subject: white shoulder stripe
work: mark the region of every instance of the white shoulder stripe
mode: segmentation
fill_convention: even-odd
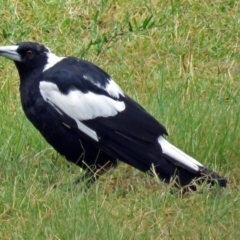
[[[118,84],[112,79],[109,79],[109,83],[106,86],[106,90],[109,94],[111,96],[117,98],[119,98],[120,95],[124,96],[124,94],[122,90]]]
[[[51,102],[68,115],[73,118],[81,121],[84,120],[88,120],[93,119],[99,117],[106,117],[115,116],[119,112],[125,111],[125,103],[122,101],[118,101],[110,98],[104,95],[100,95],[90,92],[84,93],[79,90],[75,89],[70,91],[67,95],[61,93],[56,84],[51,82],[41,81],[40,84],[40,92],[43,98],[47,101]]]
[[[94,81],[90,75],[85,75],[87,74],[83,75],[83,78],[88,81],[102,89],[104,89],[110,96],[118,99],[120,96],[120,95],[124,96],[124,93],[118,84],[112,79],[111,78],[107,79],[108,83],[107,82],[106,87],[100,86],[102,85]]]
[[[43,99],[63,112],[76,121],[78,126],[79,130],[83,132],[98,142],[98,138],[96,132],[84,125],[81,121],[94,119],[98,117],[112,117],[125,110],[125,103],[122,101],[118,101],[104,95],[100,95],[90,92],[84,93],[77,89],[71,90],[68,94],[64,94],[59,90],[57,85],[51,82],[41,81],[39,86],[41,95],[42,95]]]

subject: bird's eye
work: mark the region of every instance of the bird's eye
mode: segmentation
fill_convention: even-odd
[[[31,57],[33,53],[31,50],[29,50],[26,52],[26,56]]]

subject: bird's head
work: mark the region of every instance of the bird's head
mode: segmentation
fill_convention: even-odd
[[[17,45],[4,46],[0,47],[0,56],[3,56],[9,59],[13,60],[19,72],[20,76],[24,73],[25,74],[29,73],[36,69],[37,68],[43,68],[46,64],[48,60],[48,53],[50,53],[50,50],[43,45],[40,44],[35,42],[22,42],[20,43],[15,44]]]

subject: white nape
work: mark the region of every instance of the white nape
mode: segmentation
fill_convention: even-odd
[[[199,167],[203,167],[203,165],[196,160],[177,148],[166,140],[161,136],[158,139],[158,141],[162,149],[163,153],[167,155],[172,158],[178,162],[182,165],[184,165],[196,171],[200,171]]]
[[[48,53],[47,54],[47,63],[44,67],[43,72],[54,66],[54,65],[64,59],[66,57],[60,57],[50,52]]]

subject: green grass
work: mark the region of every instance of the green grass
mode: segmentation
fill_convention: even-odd
[[[74,166],[69,167],[65,160],[54,151],[26,119],[21,108],[18,89],[18,76],[13,63],[0,57],[0,239],[160,239],[238,239],[240,232],[240,195],[239,191],[240,169],[240,136],[240,57],[239,50],[240,2],[235,0],[192,1],[124,0],[120,2],[108,0],[96,1],[54,0],[50,1],[29,1],[1,0],[0,45],[8,45],[19,41],[34,40],[45,44],[59,55],[69,55],[81,57],[93,62],[109,72],[127,93],[140,103],[168,128],[170,141],[206,165],[229,179],[229,186],[225,189],[203,187],[200,192],[184,196],[170,193],[169,187],[123,164],[116,170],[105,176],[87,191],[82,186],[72,187],[73,180],[82,174],[80,169]],[[56,183],[60,186],[54,189]]]

